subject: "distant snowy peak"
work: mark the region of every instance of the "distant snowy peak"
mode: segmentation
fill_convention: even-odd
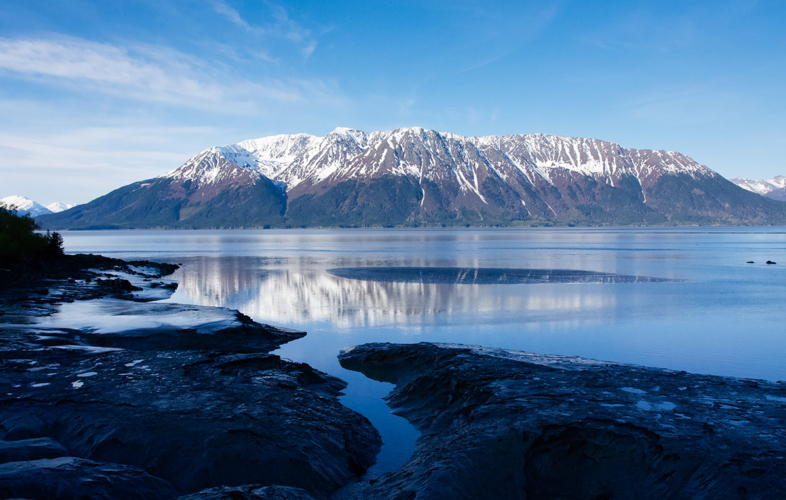
[[[47,214],[53,213],[50,209],[26,197],[15,195],[14,196],[10,196],[0,199],[0,205],[9,208],[14,206],[17,210],[19,215],[29,214],[34,217]]]
[[[786,201],[786,176],[777,176],[768,180],[757,180],[737,177],[730,179],[730,181],[743,188],[749,191],[778,200]]]
[[[770,192],[778,189],[782,189],[786,188],[786,176],[777,176],[768,180],[757,180],[738,177],[736,178],[728,179],[732,182],[743,188],[761,195],[765,195]]]
[[[77,204],[59,202],[55,202],[45,206],[49,211],[53,213],[57,213],[73,208]]]

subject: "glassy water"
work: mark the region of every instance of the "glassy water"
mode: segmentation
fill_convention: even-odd
[[[63,235],[68,252],[91,252],[128,259],[150,259],[183,264],[175,276],[180,286],[170,301],[235,308],[259,321],[307,331],[307,336],[282,347],[277,353],[337,376],[350,383],[342,402],[369,417],[386,441],[375,471],[394,470],[408,458],[417,434],[402,418],[392,415],[382,399],[392,387],[342,369],[335,358],[342,347],[368,342],[452,342],[585,357],[705,373],[786,381],[786,228],[665,228],[559,229],[167,231],[68,232]],[[397,269],[352,270],[369,267]]]

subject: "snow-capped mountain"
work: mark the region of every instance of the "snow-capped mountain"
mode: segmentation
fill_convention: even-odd
[[[55,202],[45,206],[49,211],[53,213],[57,213],[73,208],[77,204],[70,203]]]
[[[19,215],[29,214],[34,217],[41,215],[54,213],[50,209],[26,197],[17,195],[13,195],[0,199],[0,205],[7,207],[15,207]]]
[[[756,180],[738,177],[730,179],[730,181],[747,190],[770,198],[782,201],[786,201],[786,176],[777,176],[768,180]]]
[[[230,225],[396,225],[548,223],[607,224],[692,223],[781,223],[786,221],[786,205],[770,202],[739,188],[705,166],[678,152],[630,149],[607,141],[540,134],[468,137],[416,127],[369,133],[340,127],[324,137],[301,134],[271,136],[205,150],[166,175],[122,188],[89,204],[48,219],[68,225],[119,225],[123,227],[149,227],[152,223],[167,227],[212,227]],[[252,216],[249,207],[266,206]],[[246,207],[241,214],[238,203]]]
[[[0,206],[4,206],[8,207],[12,206],[16,207],[18,215],[22,215],[29,214],[34,217],[61,212],[77,205],[70,204],[59,202],[54,202],[48,205],[44,206],[26,197],[15,195],[0,199]]]
[[[683,155],[673,152],[627,149],[615,144],[595,139],[573,138],[540,134],[504,136],[466,137],[414,127],[368,134],[362,131],[339,127],[323,138],[305,134],[273,136],[216,148],[227,160],[286,184],[288,192],[298,187],[302,190],[326,180],[337,182],[352,178],[368,178],[387,174],[415,176],[435,181],[442,179],[446,173],[455,178],[464,190],[475,191],[474,180],[483,172],[495,171],[504,179],[520,175],[536,175],[548,181],[564,170],[604,180],[631,174],[641,179],[668,173],[687,173],[694,176],[717,176],[713,171]]]
[[[197,228],[242,227],[250,226],[281,225],[286,207],[286,195],[280,187],[254,169],[241,167],[227,160],[218,148],[211,148],[194,156],[179,168],[160,177],[130,184],[90,202],[59,213],[43,217],[39,222],[47,227],[70,228],[90,227],[95,228],[180,227]]]

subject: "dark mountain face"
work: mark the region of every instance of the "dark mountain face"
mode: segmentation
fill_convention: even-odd
[[[774,190],[767,194],[767,197],[777,200],[782,201],[786,201],[786,188],[780,188]]]
[[[205,152],[192,159],[172,175],[134,183],[118,189],[87,204],[78,206],[60,213],[40,218],[39,223],[46,227],[61,227],[75,229],[98,228],[204,228],[259,227],[266,225],[281,225],[286,207],[286,194],[281,188],[265,177],[253,171],[242,168],[225,160],[217,152]]]
[[[786,204],[762,197],[738,187],[706,167],[677,152],[628,149],[596,139],[569,138],[537,134],[496,137],[464,137],[417,128],[370,133],[340,128],[323,138],[303,134],[262,138],[202,152],[173,172],[153,180],[129,185],[81,207],[39,220],[47,227],[115,226],[120,227],[223,227],[298,226],[577,224],[786,224]]]

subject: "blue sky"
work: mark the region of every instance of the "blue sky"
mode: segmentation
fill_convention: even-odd
[[[726,176],[765,178],[786,173],[786,33],[786,3],[779,1],[541,1],[537,2],[451,1],[359,1],[143,0],[137,1],[3,0],[0,18],[0,196],[19,194],[41,201],[86,202],[117,187],[173,169],[204,148],[272,134],[302,132],[323,135],[340,125],[371,131],[416,125],[468,136],[538,132],[600,138],[628,147],[679,150]]]

